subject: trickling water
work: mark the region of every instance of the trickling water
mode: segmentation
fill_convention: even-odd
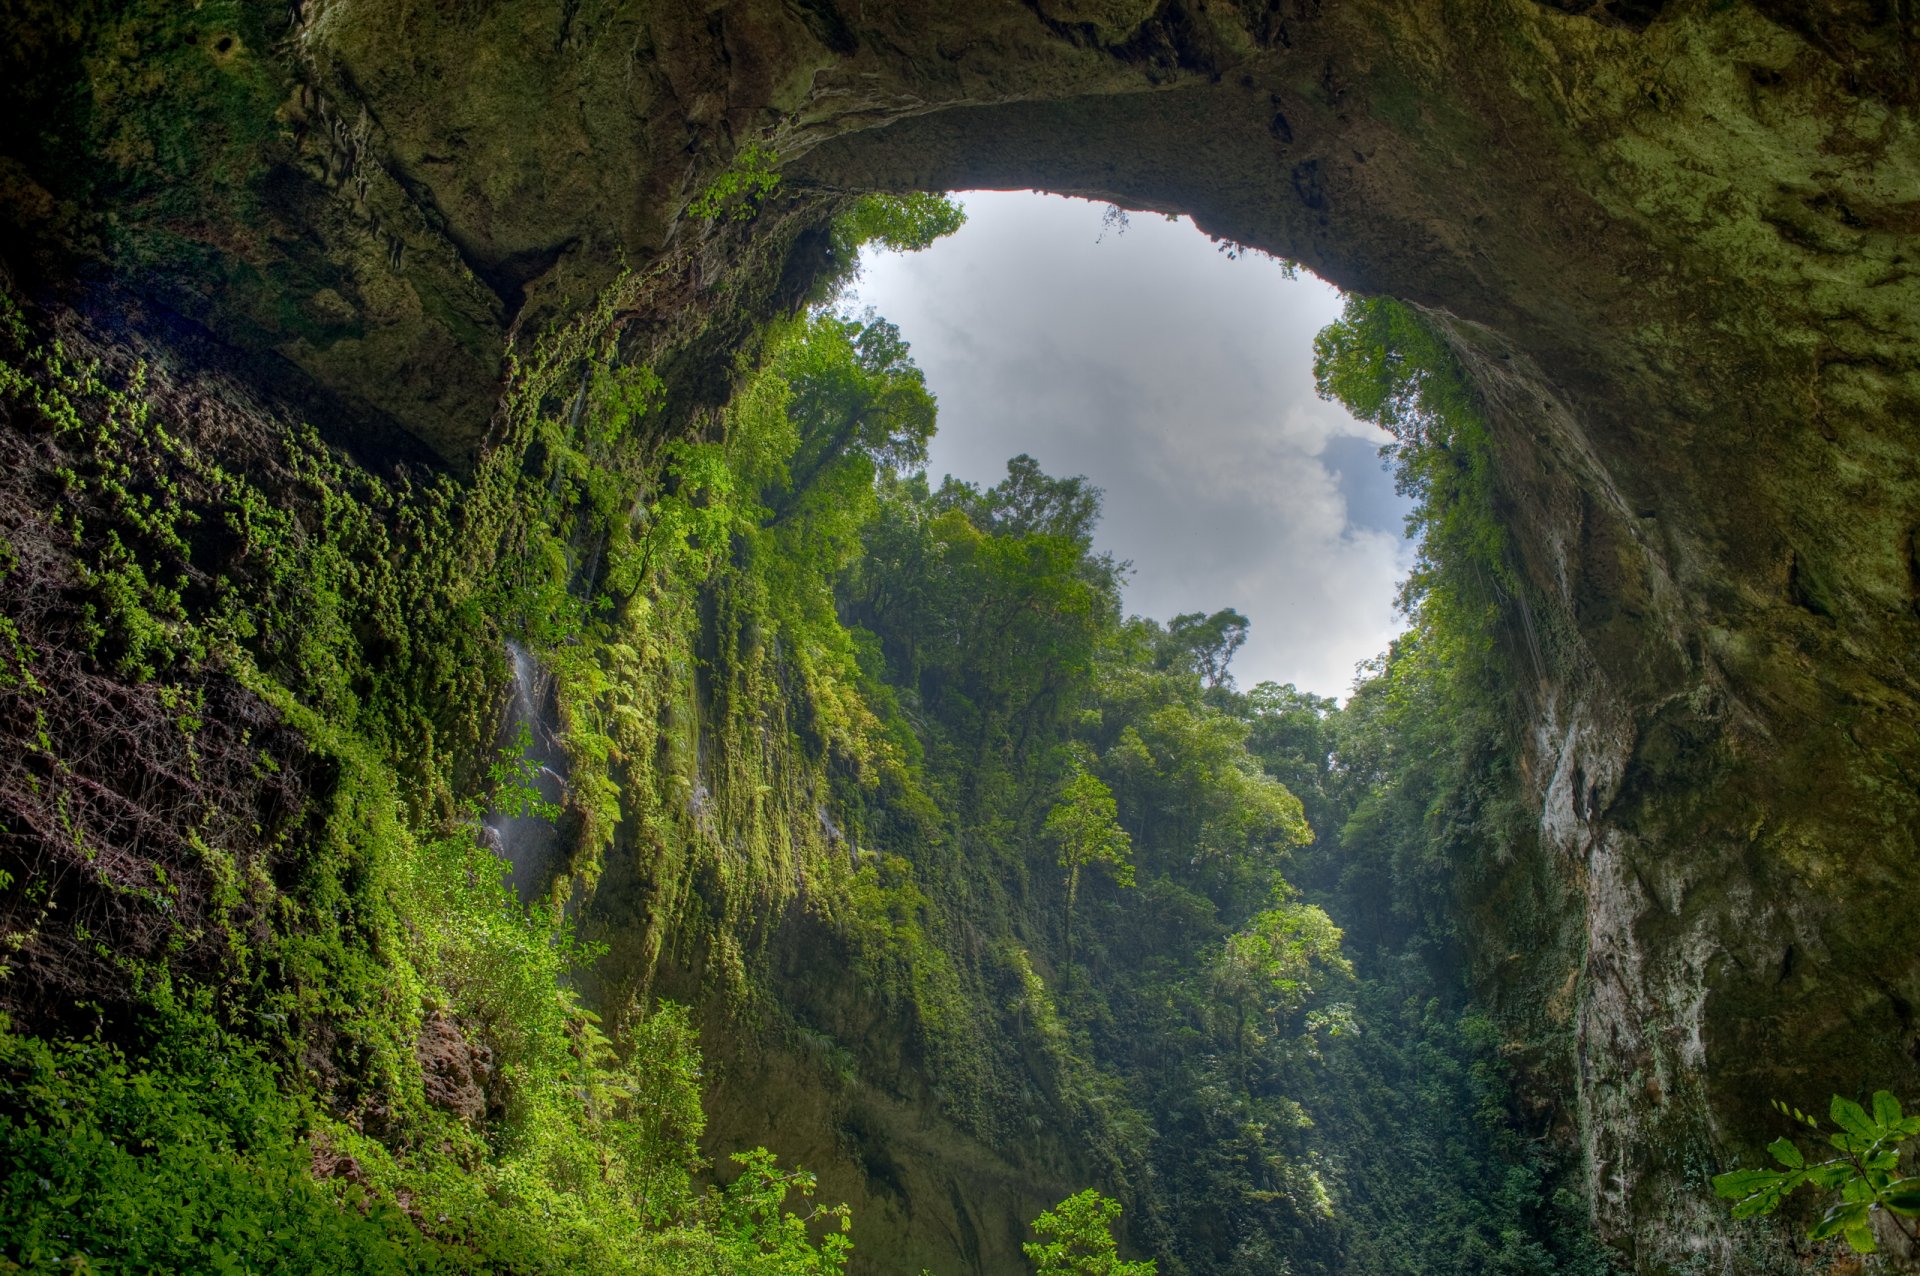
[[[559,739],[557,713],[551,680],[539,661],[515,642],[506,643],[513,677],[499,732],[498,747],[513,752],[525,738],[525,757],[532,769],[530,781],[544,803],[560,805],[566,790],[567,760]],[[529,810],[517,814],[494,810],[484,820],[485,835],[490,846],[511,866],[511,883],[522,902],[529,901],[548,884],[559,867],[562,833],[555,822]]]

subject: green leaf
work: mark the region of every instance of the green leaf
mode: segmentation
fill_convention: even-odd
[[[1715,1176],[1711,1181],[1716,1194],[1724,1198],[1740,1200],[1767,1189],[1777,1187],[1787,1176],[1778,1172],[1760,1169],[1735,1170]]]
[[[1874,1120],[1882,1127],[1894,1127],[1903,1120],[1902,1106],[1890,1092],[1882,1090],[1875,1092],[1872,1099]]]
[[[1850,1164],[1838,1161],[1830,1161],[1815,1167],[1808,1171],[1808,1182],[1819,1188],[1831,1190],[1840,1186],[1853,1176],[1855,1172]]]
[[[1728,1194],[1741,1175],[1759,1176],[1745,1179],[1744,1184],[1751,1192],[1736,1203],[1731,1209],[1732,1218],[1741,1219],[1769,1214],[1778,1209],[1785,1197],[1798,1188],[1806,1178],[1804,1171],[1781,1173],[1766,1171],[1744,1171],[1721,1177],[1735,1180],[1722,1195]]]
[[[1800,1169],[1806,1164],[1803,1155],[1791,1141],[1783,1137],[1776,1140],[1768,1146],[1768,1150],[1781,1164],[1793,1169]]]
[[[1778,1209],[1784,1198],[1784,1193],[1777,1191],[1763,1191],[1733,1205],[1729,1215],[1736,1220],[1768,1215]]]
[[[1848,1243],[1855,1253],[1874,1253],[1878,1248],[1870,1224],[1863,1223],[1846,1229],[1845,1236]]]
[[[1865,1225],[1868,1215],[1868,1205],[1850,1202],[1833,1206],[1823,1218],[1810,1229],[1809,1238],[1816,1241],[1827,1239],[1851,1228]]]
[[[1830,1118],[1846,1132],[1870,1143],[1881,1136],[1881,1131],[1858,1103],[1835,1095],[1830,1106]]]
[[[1911,1216],[1920,1213],[1920,1177],[1911,1177],[1898,1180],[1888,1185],[1879,1196],[1880,1203],[1895,1212]]]

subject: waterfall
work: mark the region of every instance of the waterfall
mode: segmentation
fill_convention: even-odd
[[[498,748],[516,751],[524,735],[526,742],[525,756],[532,769],[531,781],[543,802],[559,805],[565,796],[568,763],[558,735],[557,709],[550,677],[539,661],[514,641],[506,644],[512,670],[512,680],[498,735]],[[488,844],[511,867],[511,882],[518,897],[526,903],[545,888],[560,867],[561,833],[556,823],[532,812],[516,814],[493,810],[482,823]]]

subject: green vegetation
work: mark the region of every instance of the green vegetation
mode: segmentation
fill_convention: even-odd
[[[1920,1117],[1908,1117],[1893,1094],[1882,1090],[1873,1096],[1871,1111],[1837,1094],[1831,1100],[1830,1117],[1838,1129],[1827,1137],[1827,1144],[1842,1155],[1811,1164],[1795,1142],[1782,1136],[1767,1147],[1782,1169],[1743,1169],[1714,1176],[1715,1193],[1733,1202],[1733,1217],[1740,1219],[1773,1214],[1803,1185],[1841,1196],[1808,1231],[1813,1242],[1842,1236],[1855,1254],[1875,1253],[1879,1247],[1874,1235],[1875,1217],[1885,1217],[1910,1245],[1920,1240],[1912,1219],[1920,1218],[1920,1177],[1901,1175],[1900,1162],[1911,1141],[1920,1136]],[[1820,1130],[1818,1119],[1776,1101],[1779,1111],[1812,1130]]]
[[[695,1015],[654,993],[664,982],[758,1045],[807,1041],[833,1093],[897,1086],[905,1057],[943,1120],[993,1146],[1027,1145],[1129,1204],[1131,1262],[1110,1234],[1120,1203],[1089,1188],[1042,1216],[1030,1254],[1044,1272],[1598,1273],[1565,1173],[1517,1123],[1495,1029],[1466,1002],[1451,921],[1460,887],[1512,837],[1510,766],[1482,689],[1495,681],[1490,626],[1514,584],[1492,523],[1484,437],[1439,342],[1384,303],[1358,303],[1321,348],[1323,382],[1398,431],[1401,481],[1421,498],[1424,565],[1407,597],[1416,623],[1345,708],[1269,683],[1242,693],[1229,673],[1247,621],[1231,608],[1158,622],[1121,615],[1121,567],[1093,547],[1100,492],[1016,456],[998,485],[925,479],[936,405],[893,326],[818,312],[767,325],[722,414],[668,428],[670,386],[614,356],[613,317],[642,280],[622,280],[597,314],[519,354],[497,444],[466,481],[358,464],[305,429],[254,441],[241,458],[140,370],[79,363],[9,310],[0,392],[48,446],[8,481],[63,493],[57,525],[8,522],[7,573],[37,572],[61,607],[7,615],[0,708],[35,746],[0,782],[37,819],[35,848],[0,890],[11,986],[78,986],[70,1010],[23,1003],[0,1048],[17,1099],[0,1118],[8,1172],[1,1252],[18,1265],[276,1266],[343,1250],[369,1270],[836,1272],[849,1258],[847,1210],[809,1205],[812,1178],[745,1151],[730,1185],[707,1187]],[[557,811],[534,788],[527,739],[499,739],[496,696],[510,639],[549,674],[569,784]],[[910,195],[855,202],[830,227],[842,269],[865,239],[912,246],[959,224],[949,203]],[[557,819],[570,859],[525,903],[479,832],[485,810]],[[99,794],[135,790],[116,759],[163,778],[164,818],[139,839]],[[783,972],[768,951],[792,916],[820,928],[846,967]],[[93,704],[117,695],[140,707],[106,750],[89,735]],[[772,188],[741,175],[712,205],[735,216]]]
[[[1467,1000],[1455,923],[1465,891],[1524,834],[1500,721],[1498,618],[1517,587],[1494,522],[1485,435],[1445,347],[1406,310],[1358,300],[1320,346],[1325,387],[1372,386],[1355,405],[1394,429],[1401,485],[1418,498],[1423,566],[1404,599],[1416,622],[1344,709],[1280,686],[1237,691],[1227,671],[1246,621],[1230,609],[1157,623],[1119,616],[1116,566],[1091,547],[1099,495],[1082,480],[1050,478],[1022,456],[994,488],[882,478],[879,507],[840,586],[842,617],[862,631],[866,662],[913,724],[919,777],[948,821],[942,842],[914,849],[869,810],[868,833],[905,853],[927,903],[915,916],[936,943],[951,932],[1004,931],[995,962],[953,957],[960,989],[1014,989],[1000,1034],[1020,1047],[960,1055],[1006,1102],[954,1112],[986,1133],[1066,1123],[1092,1177],[1135,1203],[1134,1239],[1173,1273],[1280,1267],[1308,1271],[1602,1273],[1609,1263],[1587,1235],[1573,1173],[1520,1120],[1495,1026]],[[1038,1106],[1013,1085],[1036,1072],[1060,1098]],[[1097,862],[1127,869],[1087,876]]]
[[[1117,821],[1117,807],[1112,791],[1097,777],[1077,767],[1043,825],[1043,832],[1059,845],[1059,866],[1065,870],[1066,916],[1064,935],[1066,960],[1071,961],[1071,923],[1082,871],[1091,865],[1105,865],[1117,885],[1130,887],[1133,883],[1132,867],[1128,857],[1130,837]]]
[[[102,568],[76,568],[74,607],[20,615],[7,711],[41,724],[8,785],[29,820],[41,809],[66,830],[8,878],[7,945],[11,978],[76,978],[73,953],[50,945],[44,918],[63,905],[97,921],[82,938],[100,973],[82,987],[93,1031],[61,1038],[7,1030],[0,1041],[11,1101],[0,1117],[0,1252],[26,1271],[119,1266],[142,1270],[252,1270],[339,1261],[364,1271],[835,1271],[844,1259],[845,1237],[814,1240],[780,1202],[811,1184],[756,1153],[737,1183],[717,1195],[697,1191],[700,1061],[686,1012],[667,1004],[625,1006],[608,1032],[568,988],[567,971],[590,958],[552,907],[520,905],[503,883],[505,866],[475,835],[487,807],[545,814],[515,748],[474,779],[440,740],[480,755],[500,617],[547,641],[577,640],[593,620],[565,588],[573,568],[556,528],[594,509],[596,479],[556,484],[574,461],[547,415],[528,409],[527,434],[544,437],[554,472],[530,475],[501,456],[468,487],[377,479],[301,433],[247,474],[230,471],[155,410],[143,369],[116,374],[41,343],[9,304],[0,387],[50,443],[47,473],[66,490],[59,534]],[[98,794],[114,749],[183,790],[184,824],[131,843]],[[107,752],[90,751],[75,687],[32,676],[78,657],[137,689]],[[610,448],[650,401],[644,377],[625,377],[577,448]],[[223,807],[254,805],[274,824],[224,819]],[[263,728],[235,736],[212,700]],[[535,366],[519,401],[535,398],[547,373]]]
[[[729,166],[706,187],[687,207],[688,215],[709,221],[743,221],[753,217],[767,197],[778,187],[781,179],[774,167],[776,157],[771,147],[755,142],[742,147],[733,157]]]
[[[1486,430],[1458,364],[1440,336],[1412,309],[1389,298],[1349,298],[1340,319],[1315,338],[1315,376],[1322,395],[1339,401],[1358,418],[1390,432],[1397,441],[1391,450],[1398,490],[1417,499],[1409,530],[1417,537],[1418,557],[1403,589],[1402,606],[1420,616],[1433,641],[1488,644],[1497,630],[1499,605],[1520,588],[1509,559],[1506,534],[1496,515],[1494,471]],[[1461,652],[1461,659],[1485,664],[1487,654]]]
[[[1344,929],[1343,943],[1359,974],[1350,1009],[1354,1026],[1325,1056],[1323,1125],[1361,1171],[1347,1176],[1345,1244],[1354,1270],[1393,1273],[1605,1274],[1613,1262],[1590,1235],[1575,1166],[1521,1114],[1500,1024],[1469,1001],[1459,919],[1481,906],[1529,838],[1506,714],[1512,659],[1537,657],[1523,588],[1511,566],[1498,520],[1489,440],[1446,342],[1411,309],[1385,298],[1354,299],[1316,342],[1316,374],[1322,391],[1395,436],[1388,452],[1400,488],[1414,497],[1419,558],[1401,596],[1411,627],[1369,668],[1344,709],[1282,701],[1270,712],[1287,727],[1270,735],[1275,768],[1339,821],[1338,839],[1315,847],[1300,876]],[[1313,764],[1313,743],[1330,736],[1335,766]]]
[[[1128,1262],[1119,1259],[1111,1228],[1122,1212],[1121,1204],[1087,1188],[1043,1212],[1031,1225],[1041,1240],[1023,1244],[1023,1251],[1036,1266],[1036,1276],[1154,1276],[1158,1269],[1154,1261]]]
[[[843,256],[851,256],[868,243],[894,251],[918,251],[955,232],[965,223],[965,214],[958,204],[944,196],[921,192],[911,192],[899,195],[869,195],[858,198],[831,226],[836,250]]]

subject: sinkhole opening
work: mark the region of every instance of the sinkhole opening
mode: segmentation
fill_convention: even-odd
[[[1165,622],[1177,614],[1234,608],[1251,622],[1232,672],[1243,689],[1269,680],[1342,700],[1351,689],[1357,664],[1378,655],[1405,626],[1394,599],[1414,560],[1405,525],[1412,502],[1398,491],[1379,454],[1389,435],[1314,392],[1313,340],[1341,311],[1343,294],[1303,269],[1211,239],[1190,221],[1031,191],[956,192],[967,224],[919,253],[867,248],[857,280],[839,304],[852,317],[869,311],[899,327],[941,408],[927,471],[989,488],[1006,476],[1009,457],[1031,455],[1049,475],[1083,475],[1105,494],[1095,547],[1129,564],[1125,610]]]

